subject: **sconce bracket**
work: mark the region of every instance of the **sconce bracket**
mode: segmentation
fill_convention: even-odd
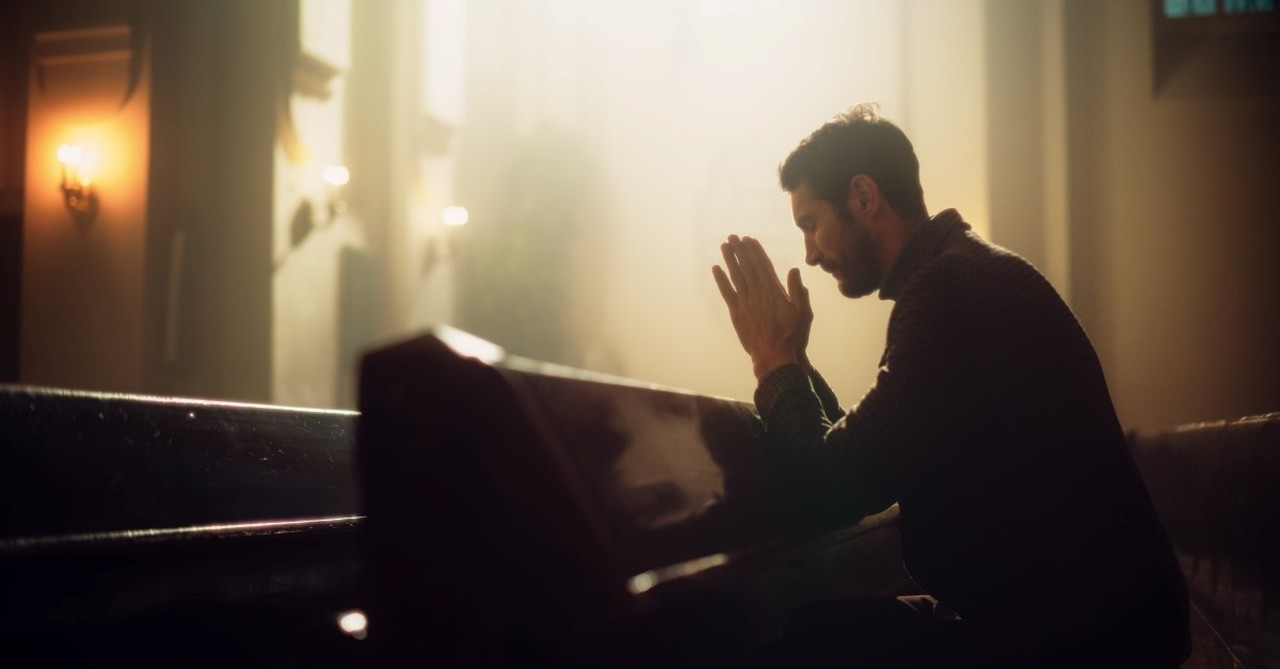
[[[89,224],[95,219],[99,209],[99,201],[96,193],[90,186],[80,185],[74,186],[64,183],[61,187],[65,205],[75,221],[80,224]]]

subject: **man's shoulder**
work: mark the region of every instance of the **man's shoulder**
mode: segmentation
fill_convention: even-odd
[[[994,275],[1018,274],[1036,271],[1031,264],[1015,252],[991,243],[970,232],[966,232],[924,263],[904,287],[904,293],[913,290],[957,289],[966,286],[968,282],[988,278]]]
[[[904,287],[898,301],[898,306],[913,307],[918,305],[943,304],[956,306],[1008,303],[1026,297],[1042,298],[1056,293],[1040,272],[1027,260],[1015,252],[987,241],[972,233],[967,233],[921,266]]]
[[[1038,273],[1030,262],[1014,251],[991,242],[970,231],[938,255],[937,260],[965,267],[974,272],[1012,272],[1029,271]]]

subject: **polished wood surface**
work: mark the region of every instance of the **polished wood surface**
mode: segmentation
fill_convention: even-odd
[[[356,414],[197,400],[8,386],[0,387],[0,648],[29,667],[155,666],[355,666],[359,644],[339,630],[334,616],[358,605],[360,516],[352,461]]]
[[[362,369],[362,413],[10,386],[0,389],[0,645],[34,667],[138,666],[339,667],[414,665],[449,666],[718,666],[734,664],[751,644],[777,631],[789,610],[822,597],[900,594],[909,584],[899,562],[895,508],[868,519],[814,514],[796,504],[763,457],[759,422],[749,404],[519,359],[457,331],[442,330],[369,354]],[[367,611],[370,626],[356,635],[339,630],[340,614]]]
[[[370,592],[367,602],[374,644],[385,661],[518,664],[531,658],[556,664],[629,662],[638,667],[689,659],[725,661],[776,626],[783,610],[797,603],[780,592],[793,574],[792,590],[816,596],[884,594],[902,589],[906,581],[897,555],[896,508],[868,519],[804,509],[773,474],[763,449],[760,423],[749,404],[514,358],[457,330],[443,330],[371,353],[363,362],[357,460],[368,518],[365,556]],[[805,564],[838,560],[808,573]],[[862,549],[840,551],[835,547],[861,543]]]

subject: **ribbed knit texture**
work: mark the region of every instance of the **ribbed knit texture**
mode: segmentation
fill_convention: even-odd
[[[876,382],[846,415],[819,374],[795,365],[783,367],[761,381],[754,398],[767,430],[767,447],[776,464],[827,513],[851,518],[900,503],[904,561],[918,583],[950,608],[971,619],[1005,621],[1058,608],[1076,614],[1096,606],[1136,606],[1154,591],[1185,600],[1177,567],[1131,459],[1094,350],[1079,323],[1047,281],[1024,258],[979,239],[954,210],[946,210],[915,230],[883,283],[880,298],[895,300]]]

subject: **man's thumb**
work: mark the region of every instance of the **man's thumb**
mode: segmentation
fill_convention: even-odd
[[[788,273],[788,290],[790,298],[794,301],[799,300],[807,300],[807,291],[802,282],[799,268],[791,268]]]

